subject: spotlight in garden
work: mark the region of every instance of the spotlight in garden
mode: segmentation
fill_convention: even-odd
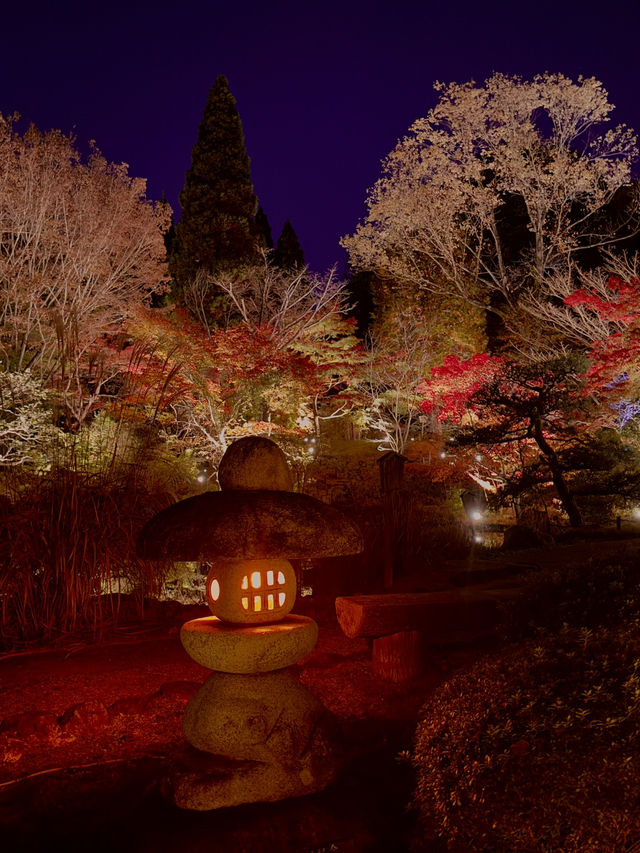
[[[196,479],[198,483],[204,484],[209,482],[210,476],[208,467],[204,466],[205,467],[200,468]]]
[[[487,509],[485,496],[480,492],[465,491],[461,495],[461,501],[472,530],[475,534],[475,525],[482,521],[485,517],[485,513]]]
[[[640,520],[640,507],[636,507],[633,512],[633,517],[639,520]]]

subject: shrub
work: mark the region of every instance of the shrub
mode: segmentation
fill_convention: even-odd
[[[529,576],[527,593],[508,605],[505,617],[506,634],[510,640],[520,640],[534,636],[539,629],[558,630],[564,626],[592,629],[615,626],[622,620],[635,620],[640,618],[640,603],[637,592],[640,587],[640,565],[635,554],[626,555],[622,553],[616,562],[588,560],[584,566],[565,569],[545,569],[538,574]]]
[[[640,631],[636,620],[619,626],[595,630],[566,628],[514,646],[495,659],[484,658],[468,672],[447,682],[422,709],[413,757],[418,779],[414,802],[424,836],[440,836],[454,850],[528,853],[624,851],[640,840]],[[415,848],[423,849],[420,838]]]
[[[640,840],[640,604],[637,594],[640,574],[636,559],[613,564],[602,561],[584,568],[543,573],[526,596],[511,609],[510,636],[519,640],[494,657],[487,657],[443,686],[421,710],[413,758],[417,773],[415,803],[423,830],[446,840],[453,849],[481,851],[511,851],[622,852]]]

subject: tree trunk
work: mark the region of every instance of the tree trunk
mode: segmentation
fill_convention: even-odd
[[[569,518],[572,527],[582,527],[582,517],[564,478],[561,466],[556,453],[544,437],[541,420],[537,417],[533,422],[533,436],[536,443],[546,458],[550,468],[553,482],[563,506]]]

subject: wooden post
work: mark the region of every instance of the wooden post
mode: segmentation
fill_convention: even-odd
[[[394,550],[396,535],[394,524],[394,508],[393,493],[401,490],[403,482],[404,466],[407,458],[393,451],[389,451],[377,460],[379,466],[383,509],[384,548],[384,573],[383,578],[384,588],[388,589],[393,585],[394,575]]]
[[[374,675],[380,678],[396,682],[406,681],[423,673],[425,668],[423,645],[423,637],[421,631],[403,631],[374,639],[372,653],[372,667]]]

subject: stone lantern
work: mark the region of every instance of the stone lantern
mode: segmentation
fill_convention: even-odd
[[[149,521],[138,538],[138,554],[144,558],[211,562],[205,592],[212,616],[189,621],[181,628],[181,641],[192,659],[214,671],[185,708],[183,727],[185,738],[197,749],[211,756],[209,765],[179,774],[174,780],[174,799],[180,807],[203,810],[256,801],[271,801],[318,791],[335,779],[339,764],[334,724],[328,712],[300,682],[290,667],[314,649],[318,628],[313,619],[290,613],[296,598],[296,578],[290,560],[358,553],[364,546],[358,529],[339,511],[307,495],[292,492],[292,479],[284,454],[272,440],[250,436],[232,443],[221,461],[218,474],[221,491],[204,493],[169,506]]]

